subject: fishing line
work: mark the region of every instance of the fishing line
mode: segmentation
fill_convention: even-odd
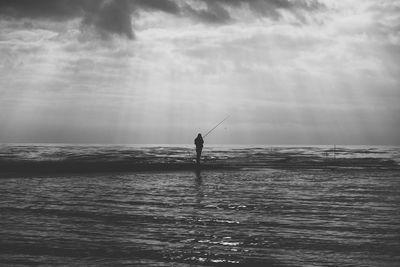
[[[229,115],[225,118],[210,130],[202,137],[204,138],[208,135],[215,129],[220,125],[232,115]]]

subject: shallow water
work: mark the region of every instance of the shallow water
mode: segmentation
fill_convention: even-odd
[[[306,169],[300,170],[260,169],[224,171],[141,172],[127,173],[40,175],[25,177],[0,178],[0,265],[16,265],[21,264],[99,266],[124,265],[169,266],[223,265],[232,264],[254,266],[400,266],[400,183],[398,170],[328,169],[318,170]]]
[[[0,144],[0,177],[6,176],[10,173],[17,174],[72,173],[115,172],[150,171],[192,170],[195,159],[195,151],[192,145],[172,145],[168,146],[150,145],[145,146],[125,145],[83,145],[41,144]],[[203,150],[202,157],[203,169],[233,169],[237,170],[244,169],[274,168],[285,169],[335,169],[339,168],[400,170],[400,147],[392,146],[339,146],[335,148],[331,146],[215,146],[207,145]]]

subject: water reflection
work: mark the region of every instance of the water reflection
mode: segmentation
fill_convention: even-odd
[[[196,178],[196,182],[200,184],[202,183],[201,170],[200,168],[196,168],[195,171]]]
[[[200,168],[196,168],[195,173],[195,184],[196,198],[196,202],[197,206],[200,206],[202,202],[204,197],[203,188],[203,181],[201,176],[201,172]]]

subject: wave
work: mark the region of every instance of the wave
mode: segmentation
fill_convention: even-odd
[[[175,171],[199,169],[199,166],[195,164],[195,156],[192,146],[89,146],[64,145],[0,145],[0,174],[9,173],[80,173],[103,172],[167,171]],[[209,146],[203,150],[201,169],[208,170],[233,170],[250,168],[307,169],[324,169],[329,168],[360,169],[371,168],[383,170],[390,169],[400,170],[399,164],[400,152],[399,147],[339,147],[334,150],[330,147],[323,146],[295,147],[282,146],[270,147]]]

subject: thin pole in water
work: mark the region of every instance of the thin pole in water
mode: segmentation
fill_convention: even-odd
[[[214,127],[206,133],[203,137],[204,138],[208,135],[221,124],[231,116],[232,115],[229,115],[225,118]]]

